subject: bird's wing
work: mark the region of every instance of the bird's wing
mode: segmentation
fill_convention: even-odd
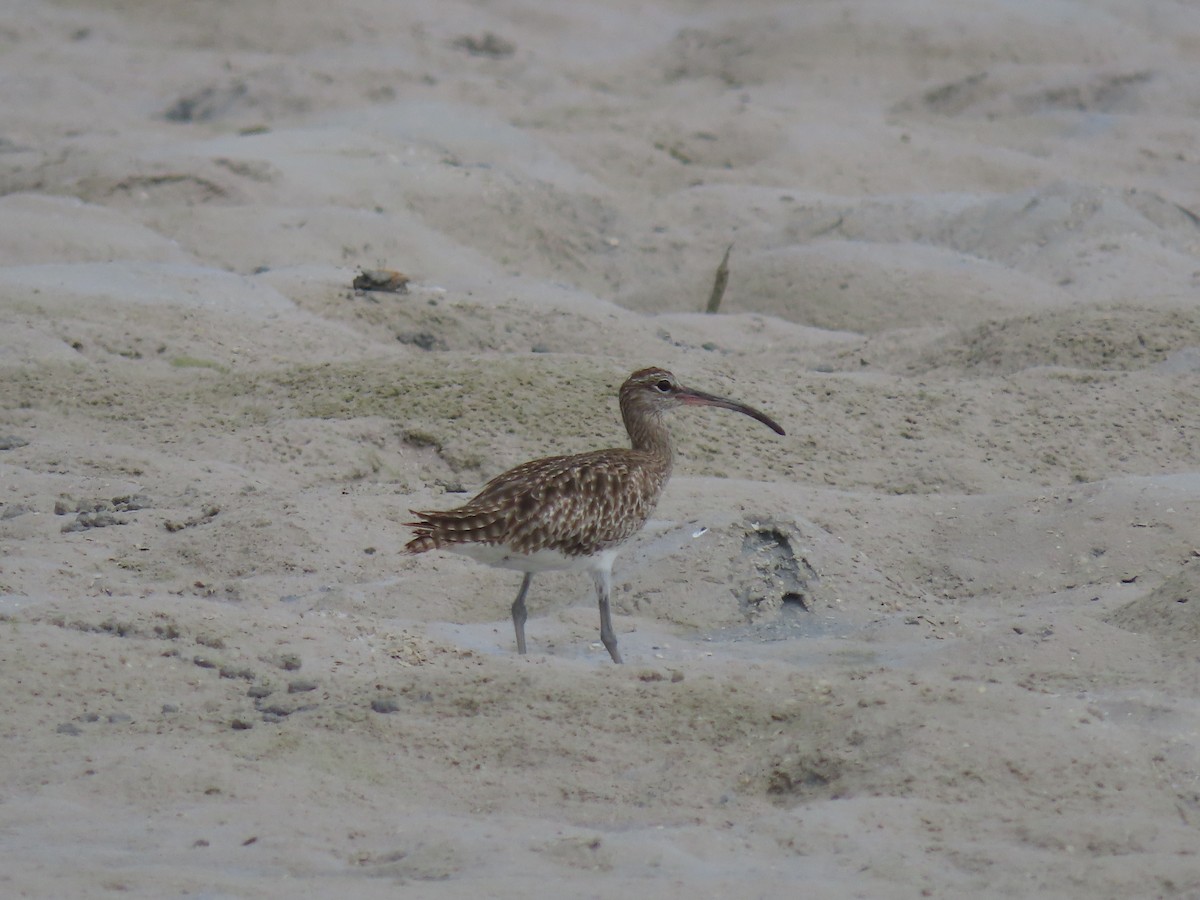
[[[503,543],[519,553],[551,548],[569,555],[588,554],[626,539],[642,526],[655,505],[663,481],[628,457],[630,451],[600,451],[531,461],[493,478],[468,504],[453,510],[415,512],[423,521],[413,524],[419,535],[410,545],[423,541],[434,546],[462,542]],[[415,552],[431,547],[421,545]]]

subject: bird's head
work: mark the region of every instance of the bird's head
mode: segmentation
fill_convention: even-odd
[[[765,414],[745,404],[684,386],[677,379],[671,372],[657,366],[636,371],[625,381],[620,390],[621,409],[636,416],[658,416],[675,407],[683,405],[696,405],[711,406],[733,410],[749,416],[766,425],[778,434],[785,435],[783,428]]]

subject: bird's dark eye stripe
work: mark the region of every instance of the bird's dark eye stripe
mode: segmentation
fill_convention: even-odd
[[[672,386],[669,381],[664,379],[658,382],[655,386],[658,391],[665,393],[670,391]]]

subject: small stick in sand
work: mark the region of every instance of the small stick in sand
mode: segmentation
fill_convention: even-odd
[[[727,285],[729,274],[728,263],[733,244],[726,249],[722,260],[716,272],[712,289],[706,308],[706,313],[711,314],[717,313]]]

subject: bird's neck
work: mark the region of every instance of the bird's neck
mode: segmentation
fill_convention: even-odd
[[[669,472],[673,460],[673,445],[670,432],[661,414],[641,408],[632,403],[621,403],[621,409],[624,423],[634,450],[650,454],[659,459]]]

